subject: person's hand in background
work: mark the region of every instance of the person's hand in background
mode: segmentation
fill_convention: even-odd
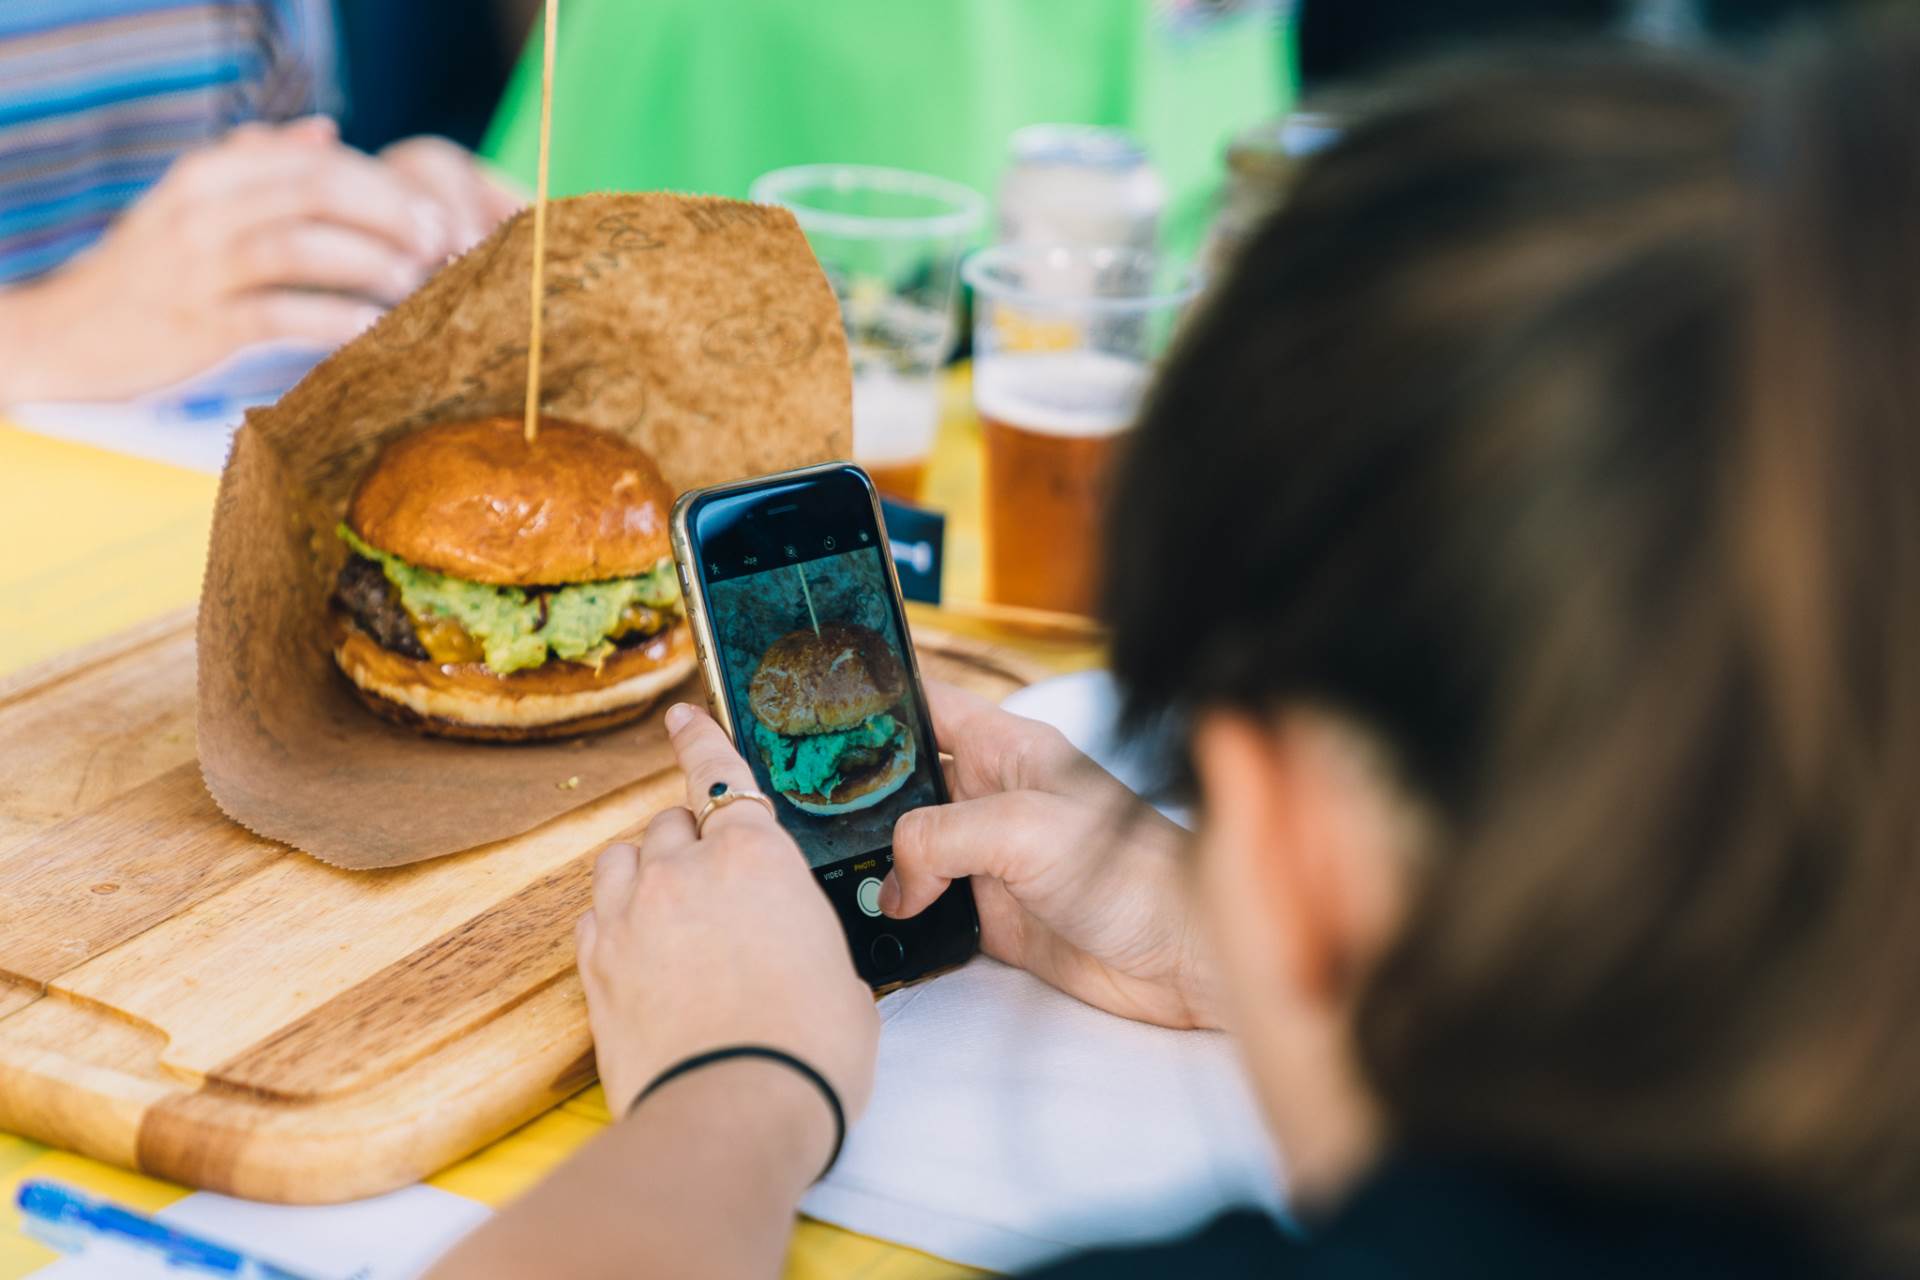
[[[954,803],[911,811],[899,818],[894,835],[895,868],[882,887],[881,909],[895,919],[914,916],[931,904],[953,879],[971,875],[985,953],[1032,973],[1084,1002],[1128,1018],[1179,1028],[1217,1025],[1181,855],[1185,833],[1072,746],[1058,731],[948,685],[927,683],[939,747],[953,757],[948,775]]]
[[[447,139],[423,135],[392,144],[379,152],[379,159],[420,194],[435,202],[449,230],[449,253],[465,253],[525,204],[528,198],[485,167],[469,150]]]
[[[435,169],[447,167],[435,148],[422,148],[397,166],[345,147],[330,120],[312,118],[283,125],[244,124],[216,144],[185,155],[115,223],[98,244],[42,280],[0,294],[0,402],[48,398],[116,399],[152,390],[201,371],[242,346],[267,340],[294,340],[330,348],[358,334],[457,250],[475,213],[477,197],[429,188],[419,174],[430,151]]]

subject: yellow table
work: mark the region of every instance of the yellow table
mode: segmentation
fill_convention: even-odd
[[[0,676],[191,601],[198,593],[216,478],[39,436],[0,424],[0,599]],[[53,1178],[150,1213],[188,1194],[188,1190],[12,1136],[0,1133],[0,1280],[19,1280],[57,1256],[23,1234],[13,1202],[17,1185],[26,1178]],[[610,1120],[601,1092],[596,1085],[430,1180],[433,1185],[495,1207],[539,1180]],[[980,579],[978,430],[965,408],[965,384],[957,380],[929,482],[928,501],[949,511],[948,590],[957,599],[977,599]],[[917,1252],[802,1219],[791,1246],[787,1274],[797,1280],[833,1277],[898,1280],[974,1273]],[[1063,670],[1087,665],[1096,654],[1086,647],[1036,647],[1039,654]]]

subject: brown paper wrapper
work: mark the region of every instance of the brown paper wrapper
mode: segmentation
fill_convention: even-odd
[[[514,836],[673,762],[657,714],[620,729],[557,744],[468,744],[428,738],[379,720],[359,703],[330,658],[327,598],[346,551],[333,531],[363,470],[389,438],[438,421],[522,411],[527,371],[531,215],[522,214],[314,371],[275,406],[249,413],[222,476],[198,621],[198,746],[205,783],[222,810],[248,828],[346,868],[394,867]],[[648,449],[676,490],[850,455],[849,366],[837,303],[790,214],[729,200],[652,194],[583,196],[549,205],[543,409],[618,433]]]

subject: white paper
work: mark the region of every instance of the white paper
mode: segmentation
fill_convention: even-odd
[[[215,367],[176,386],[131,400],[116,402],[34,402],[8,406],[4,414],[11,423],[29,431],[204,472],[217,473],[223,468],[232,435],[248,407],[272,403],[299,380],[326,352],[305,345],[265,344],[242,350]]]
[[[955,972],[886,998],[875,1099],[851,1136],[838,1166],[801,1206],[812,1216],[963,1263],[998,1271],[1019,1271],[1072,1251],[1105,1244],[1143,1243],[1191,1231],[1233,1206],[1279,1209],[1279,1174],[1230,1041],[1218,1033],[1172,1031],[1127,1021],[1091,1008],[1024,973],[983,958]]]
[[[319,1280],[413,1280],[460,1237],[490,1216],[488,1208],[476,1202],[429,1186],[418,1185],[375,1198],[331,1206],[287,1206],[256,1203],[210,1193],[193,1193],[153,1216],[172,1227]],[[170,1267],[157,1256],[105,1241],[35,1272],[35,1280],[182,1280],[193,1273]]]

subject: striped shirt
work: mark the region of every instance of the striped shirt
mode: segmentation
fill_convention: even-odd
[[[326,59],[325,0],[0,0],[0,287],[49,272],[89,245],[184,152],[205,144],[244,120],[286,120],[316,109]]]

